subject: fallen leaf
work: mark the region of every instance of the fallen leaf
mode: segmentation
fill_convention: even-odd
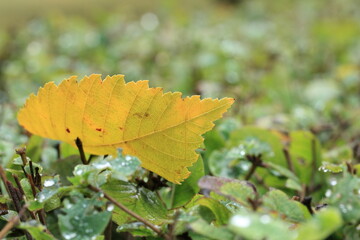
[[[75,146],[74,140],[78,137],[83,142],[84,151],[92,154],[103,155],[107,154],[116,155],[116,148],[122,148],[124,153],[138,157],[141,161],[143,167],[152,171],[172,182],[179,183],[190,175],[188,168],[198,159],[198,155],[195,151],[203,141],[201,135],[210,130],[214,126],[213,121],[219,119],[234,102],[233,98],[213,99],[208,98],[201,100],[198,95],[182,98],[181,92],[171,92],[163,93],[162,88],[149,88],[147,80],[125,83],[123,75],[107,76],[103,81],[100,75],[94,74],[77,81],[76,75],[61,82],[58,86],[51,82],[40,88],[37,95],[31,94],[18,115],[18,122],[31,133],[44,137],[63,141]]]

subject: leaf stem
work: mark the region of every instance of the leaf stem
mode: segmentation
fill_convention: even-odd
[[[165,237],[165,239],[172,239],[168,237],[170,236],[165,235],[154,225],[134,212],[133,212],[125,206],[104,192],[100,189],[94,186],[90,185],[88,185],[88,188],[93,191],[98,193],[102,193],[107,200],[108,200],[118,207],[123,211],[143,223],[155,232],[160,236]]]
[[[247,155],[246,157],[248,161],[250,161],[252,164],[250,169],[246,175],[244,179],[247,180],[249,180],[254,173],[257,167],[262,166],[264,166],[262,160],[261,155],[256,156],[252,155]]]
[[[78,136],[75,141],[77,147],[79,151],[81,160],[84,165],[88,165],[88,161],[86,159],[85,152],[84,154],[83,146],[82,142]]]
[[[176,191],[175,187],[176,189],[176,185],[173,183],[172,182],[171,191],[170,205],[170,209],[172,209],[174,205],[175,191]]]

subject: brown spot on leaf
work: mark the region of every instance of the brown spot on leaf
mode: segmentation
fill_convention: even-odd
[[[96,128],[96,132],[97,131],[101,132],[102,130],[102,128]]]
[[[121,130],[123,130],[123,128],[121,127],[118,128]]]
[[[69,128],[66,128],[66,132],[70,133],[70,132]]]
[[[142,118],[143,117],[141,113],[134,113],[133,116],[138,116],[136,117]]]
[[[146,112],[144,115],[146,117],[150,116],[148,115],[150,114]]]

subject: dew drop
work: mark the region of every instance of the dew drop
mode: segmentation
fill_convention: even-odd
[[[38,200],[39,200],[40,203],[44,201],[46,198],[46,196],[45,195],[40,193],[39,196]]]
[[[44,187],[50,187],[54,185],[55,183],[55,181],[51,179],[47,180],[45,180],[44,183]]]
[[[327,197],[330,197],[332,193],[333,192],[329,189],[327,189],[325,193],[326,198]]]
[[[236,226],[242,228],[246,228],[250,226],[251,222],[251,221],[248,217],[236,215],[237,216],[235,216],[231,219],[231,223]]]
[[[268,215],[264,215],[260,217],[260,219],[261,223],[266,224],[270,223],[271,219]]]
[[[109,204],[107,207],[107,211],[113,211],[114,209],[114,205],[113,204]]]
[[[72,239],[76,237],[76,233],[63,233],[64,238],[67,239]]]
[[[108,162],[104,162],[106,161],[102,162],[94,163],[93,166],[98,169],[111,168],[111,164]]]
[[[337,180],[335,178],[331,178],[333,179],[330,179],[330,185],[335,186],[337,184]]]

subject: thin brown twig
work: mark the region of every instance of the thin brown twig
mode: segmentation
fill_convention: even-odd
[[[19,178],[16,176],[18,175],[12,174],[13,177],[20,192],[24,197],[25,193],[21,185]]]
[[[36,197],[36,189],[33,179],[30,174],[26,174],[28,175],[26,176],[30,184],[32,191],[34,197]]]
[[[261,155],[258,156],[248,155],[246,157],[248,161],[250,161],[252,164],[250,169],[247,173],[244,179],[247,180],[249,180],[254,173],[257,168],[257,167],[262,166],[263,166],[263,161],[262,163]]]
[[[17,149],[14,151],[19,155],[20,155],[21,158],[24,166],[26,166],[27,162],[26,152],[26,148],[24,147]]]
[[[294,173],[294,168],[292,160],[288,149],[287,148],[283,148],[283,153],[284,153],[287,164],[290,171]]]
[[[161,236],[168,240],[171,240],[170,236],[167,235],[162,233],[160,229],[159,229],[154,225],[134,212],[133,212],[122,204],[120,203],[97,187],[90,185],[88,185],[88,188],[93,191],[98,193],[102,193],[107,200],[108,200],[118,207],[123,211],[143,223],[155,232],[160,236]]]

